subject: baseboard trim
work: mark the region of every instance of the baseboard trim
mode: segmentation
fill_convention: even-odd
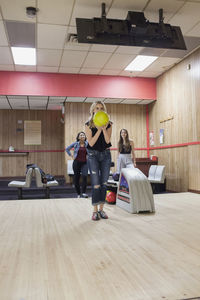
[[[200,194],[200,191],[198,190],[188,189],[188,193],[189,192]]]

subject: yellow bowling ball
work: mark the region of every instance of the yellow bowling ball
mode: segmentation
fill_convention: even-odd
[[[105,126],[109,121],[109,117],[107,113],[103,111],[99,111],[96,113],[95,114],[93,118],[94,125],[98,127]]]

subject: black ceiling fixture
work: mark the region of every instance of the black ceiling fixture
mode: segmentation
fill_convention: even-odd
[[[76,18],[77,33],[78,43],[84,43],[101,44],[130,46],[149,47],[158,48],[177,49],[186,50],[186,46],[184,40],[180,27],[176,26],[172,26],[163,22],[163,9],[159,9],[159,23],[150,22],[146,19],[143,12],[129,11],[125,20],[115,19],[107,19],[105,9],[105,3],[102,3],[102,13],[101,18],[86,19],[84,18]]]
[[[31,7],[26,7],[26,13],[27,17],[34,18],[36,15],[38,11],[38,9],[34,7],[29,6]]]

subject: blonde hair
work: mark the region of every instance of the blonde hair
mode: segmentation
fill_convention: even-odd
[[[91,107],[90,105],[90,111],[89,109],[90,113],[90,116],[88,122],[89,120],[89,127],[95,127],[94,123],[93,122],[94,110],[96,106],[97,105],[99,104],[103,106],[103,109],[106,113],[107,111],[105,104],[101,101],[98,100],[98,101],[92,103]]]

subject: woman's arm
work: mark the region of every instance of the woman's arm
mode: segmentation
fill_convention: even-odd
[[[112,125],[110,122],[110,127],[108,128],[105,127],[107,126],[103,126],[102,128],[105,140],[107,144],[110,143],[112,131]]]
[[[132,159],[134,167],[136,167],[136,160],[134,148],[134,144],[132,140],[131,142],[130,140],[131,150]]]
[[[91,147],[95,144],[101,133],[102,129],[100,128],[98,128],[98,129],[94,136],[92,136],[92,131],[89,127],[89,126],[86,125],[85,128],[85,132],[87,139],[88,142]]]
[[[70,150],[73,148],[74,148],[75,142],[73,143],[66,148],[66,151],[69,156],[73,157],[73,156]]]

